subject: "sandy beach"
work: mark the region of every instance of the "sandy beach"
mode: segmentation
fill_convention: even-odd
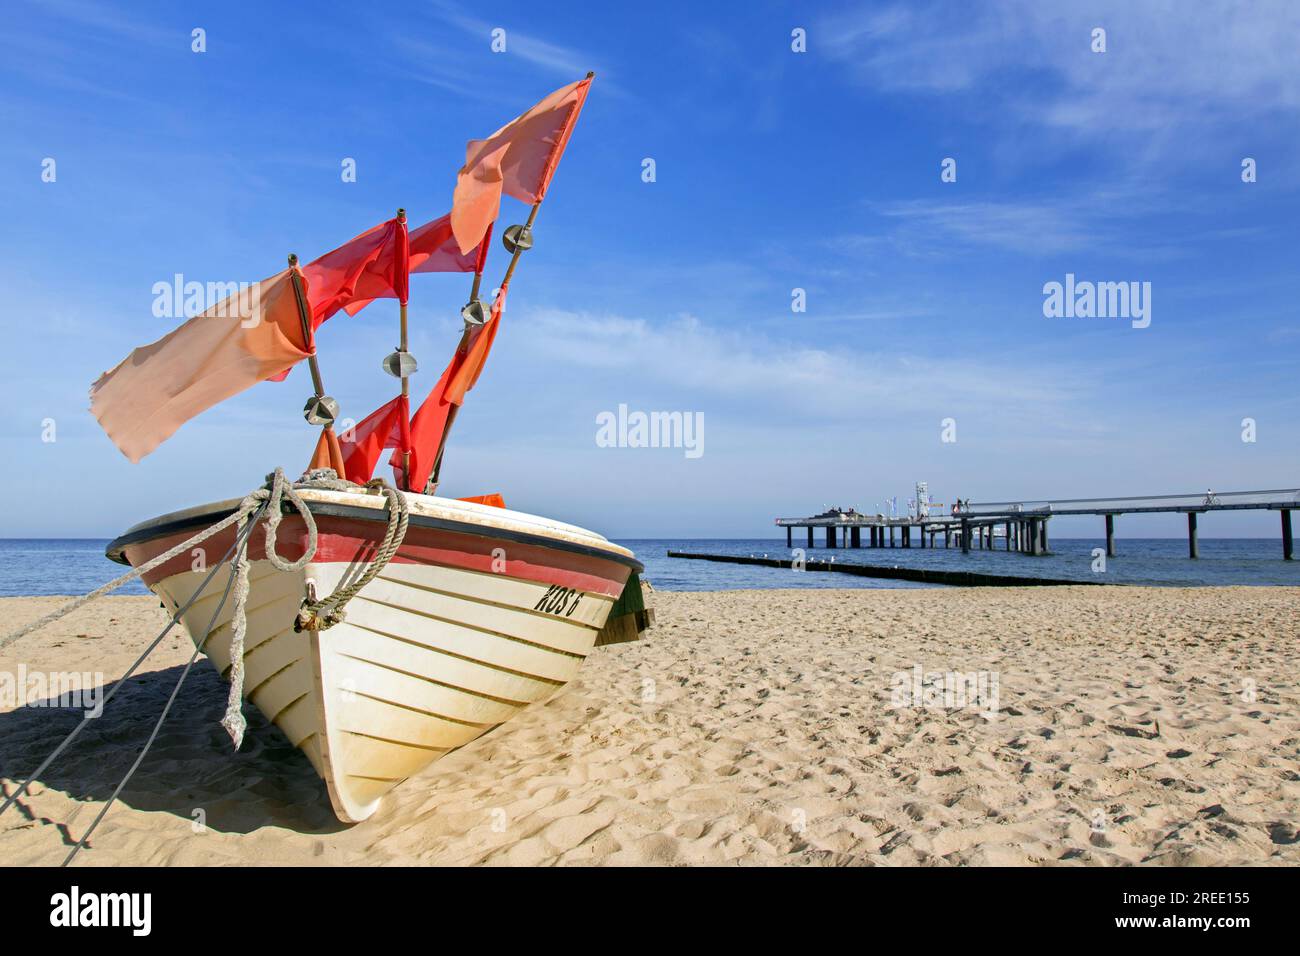
[[[1300,864],[1300,648],[1296,627],[1300,590],[1289,588],[1116,589],[788,590],[654,594],[658,623],[643,642],[597,649],[570,686],[401,785],[367,823],[339,825],[309,761],[249,706],[249,737],[237,755],[219,725],[226,688],[205,661],[198,661],[159,740],[76,864],[629,864],[955,865]],[[0,854],[11,864],[58,864],[104,803],[147,736],[192,648],[185,636],[171,636],[74,745],[0,821]],[[102,601],[0,651],[0,672],[90,671],[110,686],[166,620],[155,599],[120,596]],[[79,718],[79,712],[42,707],[6,700],[0,719],[0,771],[8,794]],[[6,631],[62,603],[59,598],[0,599]]]

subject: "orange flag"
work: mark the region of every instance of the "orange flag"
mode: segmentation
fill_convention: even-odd
[[[346,467],[338,437],[332,428],[322,428],[321,434],[307,470],[328,468],[334,470],[339,477],[345,477]]]
[[[589,77],[554,91],[532,108],[484,140],[472,140],[467,144],[466,163],[459,171],[451,216],[452,228],[461,252],[465,254],[478,245],[489,225],[497,218],[502,192],[528,203],[538,203],[544,196],[584,104],[591,81]]]
[[[138,462],[185,423],[207,409],[261,381],[284,372],[309,354],[288,269],[220,302],[152,344],[137,348],[112,370],[103,374],[90,388],[91,412],[110,438],[131,462]]]
[[[481,504],[504,509],[506,507],[502,495],[498,493],[492,493],[484,495],[458,498],[457,500],[472,503]]]
[[[473,387],[481,373],[497,332],[506,296],[504,287],[494,301],[488,321],[467,334],[440,378],[410,422],[410,488],[422,491],[429,479],[444,440],[451,408],[463,404],[465,393]],[[390,463],[399,475],[402,461],[400,451],[390,457]]]

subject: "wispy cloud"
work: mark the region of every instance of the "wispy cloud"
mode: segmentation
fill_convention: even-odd
[[[1272,230],[1260,225],[1226,228],[1207,228],[1198,215],[1195,225],[1187,225],[1187,198],[1158,186],[1125,185],[1066,192],[1050,197],[1026,197],[1021,194],[989,199],[948,200],[925,198],[865,203],[884,223],[878,232],[835,237],[834,247],[852,252],[874,251],[887,244],[915,257],[946,256],[953,247],[983,247],[1037,257],[1077,251],[1128,256],[1141,255],[1146,261],[1175,259],[1193,254],[1193,242],[1256,239]],[[1179,222],[1175,235],[1152,226],[1152,222]]]
[[[1001,94],[989,100],[989,110],[1011,123],[1031,122],[1083,134],[1121,130],[1167,133],[1171,127],[1204,129],[1208,125],[1268,115],[1300,113],[1300,72],[1295,69],[1295,52],[1300,42],[1300,6],[1290,0],[1260,0],[1245,6],[1232,0],[1206,0],[1193,4],[1161,0],[1140,3],[1118,0],[1067,6],[1028,0],[1006,0],[997,4],[910,3],[830,15],[818,26],[819,42],[863,83],[877,90],[941,95],[976,93],[995,86]],[[1090,49],[1092,29],[1099,27],[1107,31],[1107,53],[1097,54]]]
[[[608,94],[617,92],[617,88],[610,82],[608,65],[601,62],[601,58],[580,50],[553,42],[515,28],[508,22],[490,22],[467,15],[450,4],[435,1],[432,8],[439,18],[486,45],[490,42],[493,30],[500,28],[506,31],[506,55],[516,57],[548,73],[573,80],[580,78],[592,69],[602,74],[602,90]]]
[[[679,395],[694,407],[731,407],[752,416],[764,408],[784,419],[805,419],[820,426],[834,421],[879,419],[946,408],[1009,417],[1027,409],[1040,421],[1045,410],[1066,408],[1087,384],[1067,369],[1044,364],[1028,374],[1023,367],[1002,366],[996,357],[978,359],[946,354],[939,364],[932,355],[903,352],[895,348],[872,350],[850,341],[820,347],[711,324],[689,314],[657,323],[614,315],[547,309],[531,311],[515,326],[520,345],[533,361],[551,360],[592,376],[583,392],[599,393],[609,389]]]

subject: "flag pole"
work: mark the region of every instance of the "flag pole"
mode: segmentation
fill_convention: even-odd
[[[439,481],[441,466],[448,436],[460,406],[454,404],[448,414],[448,418],[442,434],[432,470],[424,491],[425,494],[434,494]],[[514,242],[512,256],[500,287],[502,295],[506,291],[522,252],[531,247],[531,237],[525,242]],[[541,204],[540,200],[532,206],[528,217],[519,235],[529,236]],[[481,280],[481,271],[475,274],[470,300],[473,302],[477,297]],[[469,330],[467,328],[462,338],[462,346],[467,342]],[[508,243],[512,242],[508,234],[502,238]]]
[[[505,245],[513,253],[500,286],[501,294],[505,293],[512,278],[522,252],[532,247],[531,231],[541,205],[542,198],[532,205],[526,221],[522,227],[514,226],[507,229],[502,238]],[[448,436],[460,406],[454,404],[449,412],[429,479],[424,490],[424,494],[433,494],[437,486]],[[476,273],[471,296],[472,303],[477,297],[482,272]],[[594,71],[589,71],[586,75],[587,80],[594,78]]]
[[[337,401],[325,395],[323,381],[315,348],[309,308],[303,284],[303,279],[297,254],[290,253],[287,258],[299,317],[304,338],[304,348],[308,350],[308,363],[313,383],[314,395],[307,403],[304,414],[309,423],[321,425],[324,432],[331,432],[338,413]]]
[[[422,493],[432,495],[436,489],[447,435],[459,409],[459,405],[453,405],[449,411],[447,419],[429,478]],[[474,272],[469,300],[466,309],[468,309],[478,301],[484,267],[486,263],[486,253],[480,255],[480,263]],[[467,323],[456,351],[467,347],[470,329]]]
[[[402,353],[408,353],[408,311],[407,302],[404,298],[399,304],[400,337],[398,351]],[[410,482],[410,451],[407,447],[402,454],[402,484],[404,490],[409,490]],[[407,415],[409,416],[409,378],[404,369],[401,378],[401,394],[407,406]],[[406,217],[405,208],[399,208],[397,212],[397,218],[405,229]],[[409,430],[409,417],[407,427]]]
[[[302,275],[298,265],[299,261],[297,254],[289,253],[287,262],[291,270],[291,279],[302,330],[304,337],[304,348],[309,350],[308,360],[316,398],[324,397],[323,383],[318,361],[313,345],[313,338],[308,308],[302,282]]]

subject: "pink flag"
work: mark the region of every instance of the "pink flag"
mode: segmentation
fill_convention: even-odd
[[[289,269],[213,305],[151,345],[139,347],[113,369],[103,374],[90,389],[91,411],[110,438],[131,461],[138,462],[187,421],[207,409],[265,379],[286,371],[308,354]]]

